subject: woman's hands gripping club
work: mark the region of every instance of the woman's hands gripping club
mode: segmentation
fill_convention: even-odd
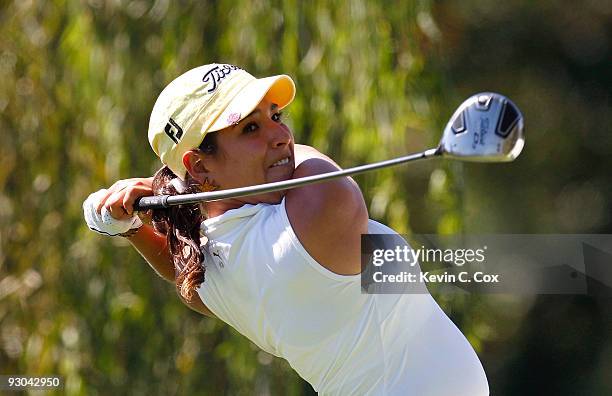
[[[105,235],[114,236],[129,236],[135,233],[143,224],[142,220],[134,210],[134,202],[139,198],[143,196],[149,196],[153,194],[152,187],[152,183],[153,177],[149,178],[135,178],[122,180],[118,181],[107,189],[102,189],[90,195],[83,203],[84,217],[88,227],[92,230]]]

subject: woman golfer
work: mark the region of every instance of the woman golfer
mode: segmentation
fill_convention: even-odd
[[[487,395],[489,387],[482,367],[472,347],[427,292],[408,294],[362,294],[360,280],[360,242],[362,234],[396,234],[393,230],[370,219],[359,186],[349,177],[281,192],[154,210],[151,226],[143,225],[132,209],[136,198],[156,194],[177,194],[233,188],[285,180],[338,170],[336,163],[311,147],[294,144],[293,134],[283,122],[281,110],[293,100],[296,89],[291,78],[285,75],[257,79],[235,65],[211,64],[192,69],[171,82],[161,93],[152,111],[148,133],[150,144],[165,166],[152,178],[123,180],[90,196],[83,204],[89,228],[108,235],[124,235],[162,277],[175,283],[181,298],[193,310],[223,320],[267,352],[284,359],[322,395]]]

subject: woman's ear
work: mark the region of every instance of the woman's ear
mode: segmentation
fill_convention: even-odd
[[[191,177],[200,182],[203,182],[209,174],[209,170],[205,167],[202,153],[196,150],[191,150],[184,153],[182,158],[183,164],[187,170]]]

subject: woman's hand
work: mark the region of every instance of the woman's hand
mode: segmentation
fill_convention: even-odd
[[[144,225],[139,216],[143,217],[145,222],[150,222],[150,213],[135,213],[133,208],[135,200],[140,197],[153,195],[152,186],[153,177],[148,178],[135,178],[118,181],[107,189],[103,189],[90,195],[83,204],[84,216],[88,226],[92,230],[106,235],[117,236],[125,236],[134,247],[146,260],[153,269],[162,277],[170,282],[175,281],[174,265],[166,241],[166,236],[158,233],[150,225]]]
[[[143,225],[140,218],[134,211],[133,206],[136,199],[140,197],[153,195],[152,186],[153,177],[150,178],[135,178],[122,180],[118,181],[108,188],[100,190],[92,194],[84,201],[83,206],[85,220],[89,228],[94,231],[107,235],[114,236],[127,236],[131,235],[139,228]]]

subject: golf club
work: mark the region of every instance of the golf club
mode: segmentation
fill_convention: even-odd
[[[139,211],[163,208],[177,205],[220,200],[290,189],[310,184],[318,183],[337,178],[349,176],[418,160],[436,157],[446,157],[463,161],[480,162],[512,162],[522,151],[524,144],[524,119],[518,107],[506,97],[500,94],[487,92],[475,94],[463,102],[455,112],[446,126],[438,147],[402,157],[327,173],[283,181],[226,190],[170,196],[165,195],[142,197],[135,202],[134,208]]]

